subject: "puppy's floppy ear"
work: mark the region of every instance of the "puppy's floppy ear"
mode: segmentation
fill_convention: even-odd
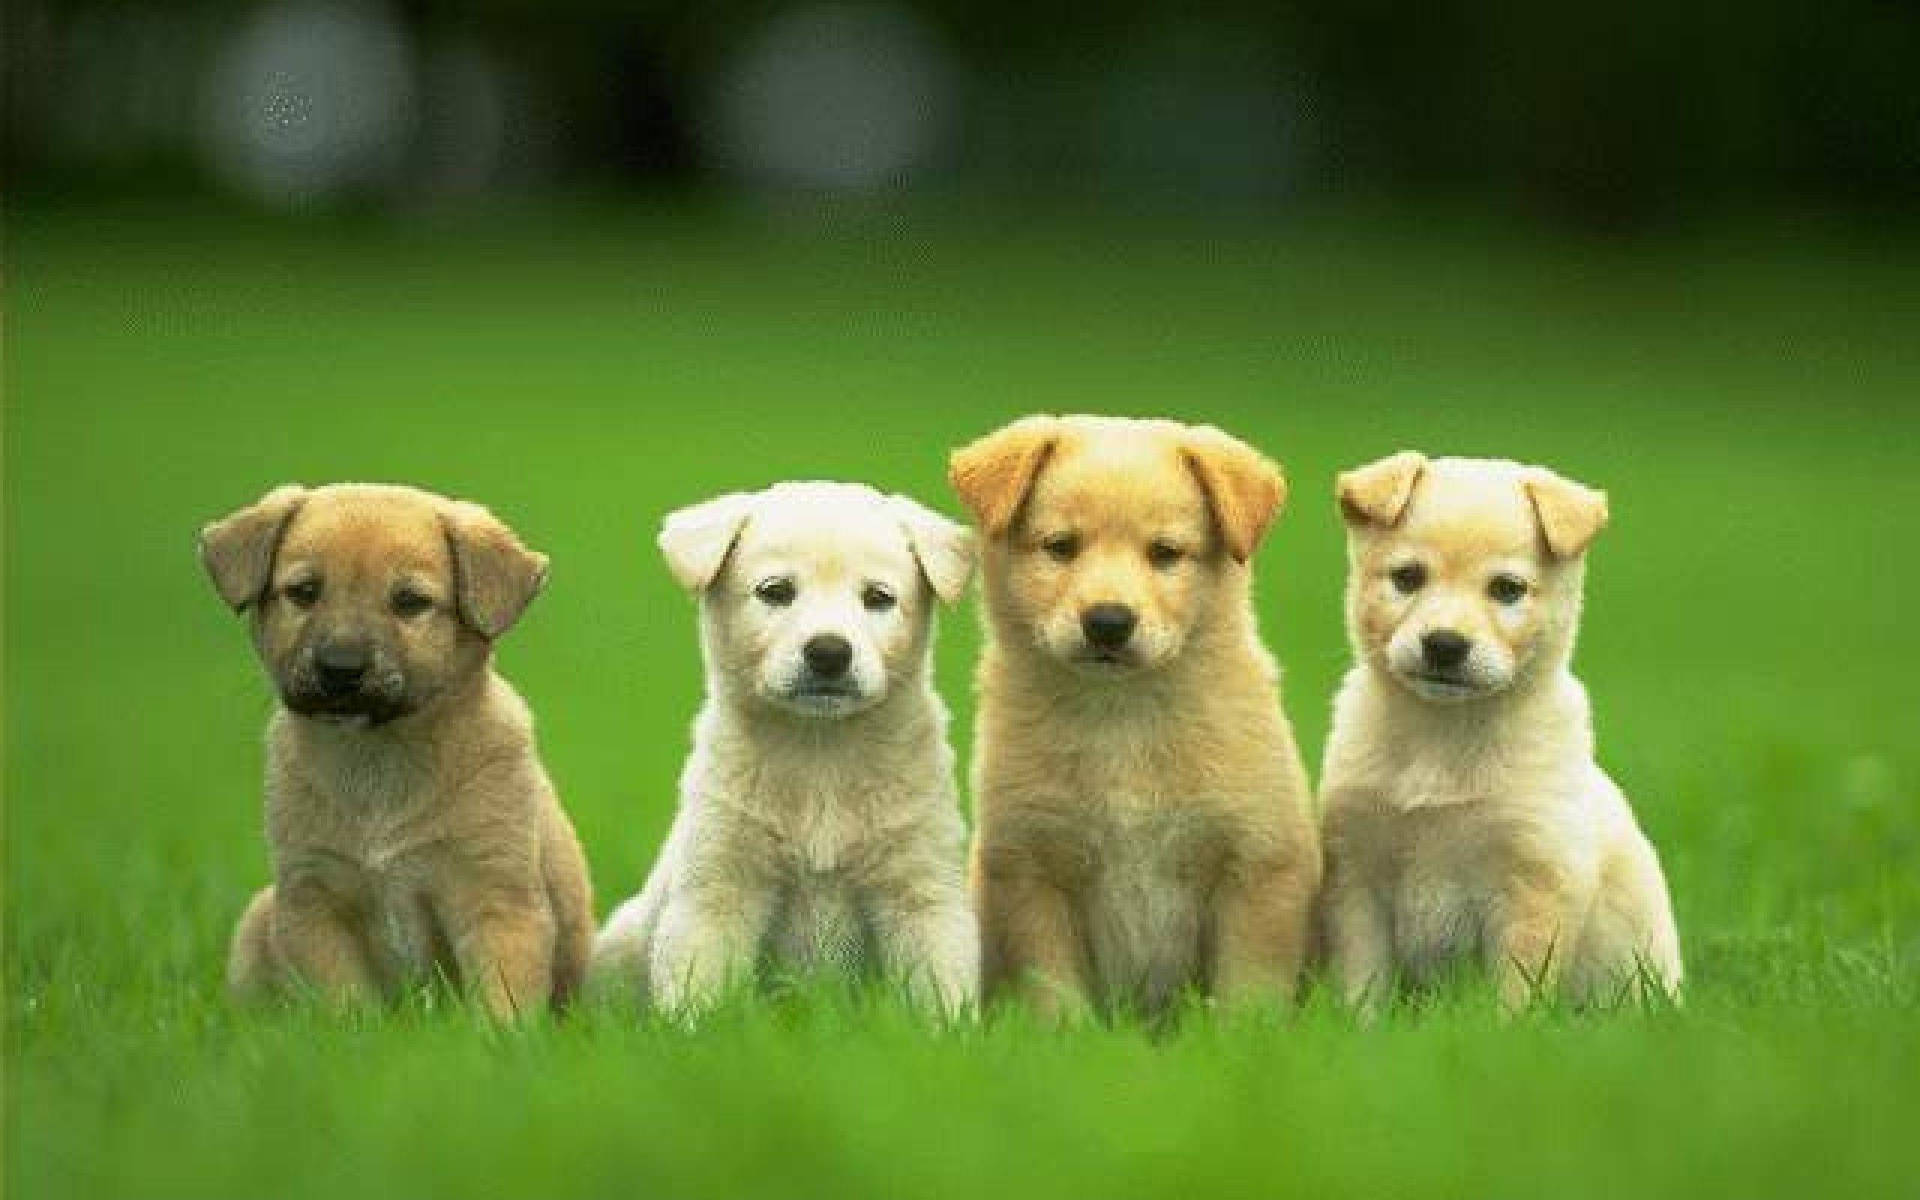
[[[1581,554],[1605,526],[1609,516],[1606,493],[1564,478],[1546,468],[1528,468],[1522,480],[1522,487],[1534,509],[1550,553],[1560,558],[1570,558]]]
[[[1338,475],[1336,488],[1342,515],[1349,524],[1391,528],[1399,523],[1429,460],[1417,452],[1403,451]]]
[[[1036,415],[1020,419],[952,453],[949,465],[949,481],[986,536],[995,537],[1005,534],[1028,495],[1039,472],[1057,444],[1062,427],[1058,417]]]
[[[1287,493],[1286,483],[1280,467],[1247,444],[1209,425],[1187,429],[1181,451],[1205,494],[1227,550],[1237,562],[1247,562],[1279,512]]]
[[[907,497],[895,495],[889,498],[905,529],[910,545],[923,573],[940,601],[950,606],[964,597],[975,561],[975,541],[973,533],[965,527]]]
[[[757,497],[747,493],[732,493],[673,512],[665,519],[657,538],[657,543],[675,580],[689,591],[704,590],[717,577],[728,554],[751,513]]]
[[[548,557],[525,547],[513,531],[481,505],[462,501],[448,501],[441,512],[453,558],[458,608],[463,619],[486,639],[495,640],[511,628],[547,581]]]
[[[285,485],[275,488],[256,502],[202,528],[198,540],[198,554],[221,599],[236,612],[244,611],[261,597],[269,582],[274,558],[283,532],[310,493],[302,485]]]

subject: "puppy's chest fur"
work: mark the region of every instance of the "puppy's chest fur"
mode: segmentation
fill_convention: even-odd
[[[922,796],[903,789],[900,776],[875,767],[850,746],[845,754],[804,769],[789,763],[776,768],[763,762],[741,767],[708,781],[723,795],[738,798],[716,824],[724,858],[736,858],[735,866],[772,889],[770,916],[760,955],[760,969],[767,974],[806,974],[817,970],[856,975],[873,970],[878,959],[870,902],[875,892],[887,888],[899,872],[901,858],[924,846],[944,819]],[[944,823],[953,823],[951,859],[958,861],[958,812],[948,796]]]
[[[1017,792],[1006,777],[990,787],[992,815],[982,826],[989,856],[1000,846],[1016,845],[1071,897],[1090,965],[1107,997],[1131,997],[1152,1010],[1201,977],[1213,892],[1237,860],[1272,841],[1257,798],[1237,791],[1233,781],[1190,761],[1175,748],[1120,731],[1067,748],[1052,746],[1043,765],[1032,764]]]
[[[278,762],[271,774],[269,824],[281,886],[322,888],[354,921],[377,972],[388,985],[427,977],[437,971],[457,979],[457,970],[437,901],[449,870],[466,870],[471,865],[455,861],[460,813],[448,809],[443,781],[430,764],[403,747],[365,744],[344,738],[320,751],[308,746],[298,769]]]
[[[1111,792],[1104,803],[1095,805],[1085,831],[1088,860],[1080,877],[1081,911],[1094,967],[1108,995],[1134,993],[1150,1008],[1157,1008],[1181,988],[1198,981],[1212,893],[1237,840],[1224,816],[1203,805],[1167,804],[1136,795]]]
[[[1577,895],[1576,881],[1593,873],[1585,854],[1595,844],[1579,799],[1576,772],[1532,777],[1524,787],[1500,786],[1465,795],[1431,764],[1413,762],[1367,793],[1342,793],[1329,823],[1329,853],[1340,856],[1366,880],[1387,913],[1396,963],[1416,983],[1434,982],[1464,956],[1486,951],[1517,889],[1538,889],[1561,895]]]
[[[871,871],[871,820],[863,818],[875,798],[829,777],[813,787],[795,786],[776,799],[762,834],[762,848],[777,891],[761,957],[763,969],[773,972],[805,972],[820,969],[859,975],[873,965],[872,929],[861,899]]]

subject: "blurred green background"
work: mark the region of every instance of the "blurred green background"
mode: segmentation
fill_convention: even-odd
[[[11,1195],[762,1194],[1164,1194],[1169,1191],[1512,1195],[1911,1193],[1920,1102],[1920,782],[1910,642],[1920,299],[1914,59],[1920,10],[1898,5],[1748,6],[1737,25],[1649,2],[1574,21],[1472,5],[1223,7],[1178,18],[1127,4],[1073,23],[1043,9],[774,5],[711,8],[324,3],[8,5],[4,511],[6,1186]],[[1285,463],[1294,495],[1258,560],[1259,607],[1303,744],[1315,761],[1345,659],[1335,472],[1400,447],[1540,460],[1611,493],[1614,523],[1594,549],[1579,666],[1595,697],[1601,752],[1666,861],[1691,972],[1684,1011],[1499,1020],[1471,990],[1362,1031],[1317,997],[1296,1019],[1191,1013],[1179,1030],[924,1029],[889,996],[805,991],[738,1005],[691,1034],[602,1008],[520,1032],[491,1031],[442,996],[342,1022],[306,1009],[234,1014],[219,990],[230,923],[266,872],[258,786],[269,689],[192,555],[196,529],[285,480],[398,479],[487,502],[555,561],[551,586],[501,648],[591,858],[602,913],[639,886],[666,825],[699,687],[693,614],[651,546],[664,513],[717,492],[793,477],[859,478],[956,511],[942,478],[948,448],[1032,410],[1164,415],[1221,424]],[[971,603],[943,620],[939,681],[968,752],[978,617]]]

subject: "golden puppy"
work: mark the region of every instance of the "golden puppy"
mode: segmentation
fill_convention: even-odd
[[[592,935],[592,906],[586,867],[572,829],[536,754],[531,716],[522,700],[492,668],[492,643],[511,627],[543,583],[547,564],[484,509],[401,486],[339,485],[312,489],[288,485],[202,531],[199,553],[223,601],[250,615],[254,644],[281,698],[269,727],[266,820],[275,883],[255,896],[236,930],[229,967],[230,989],[245,999],[296,982],[345,1002],[443,974],[477,993],[493,1016],[506,1018],[565,1001],[584,974]]]
[[[981,664],[974,783],[978,822],[973,865],[987,988],[1024,991],[1044,1013],[1064,1017],[1089,1000],[1100,1009],[1157,1016],[1189,986],[1233,998],[1292,996],[1306,945],[1320,861],[1306,778],[1278,698],[1278,668],[1260,643],[1250,599],[1250,557],[1281,505],[1285,485],[1276,467],[1248,446],[1214,429],[1157,421],[1042,416],[1023,419],[955,453],[949,478],[985,534],[982,569],[989,641]]]
[[[1569,668],[1581,606],[1585,550],[1607,520],[1606,496],[1538,467],[1402,453],[1340,476],[1337,495],[1351,535],[1347,620],[1357,659],[1337,698],[1322,784],[1328,879],[1323,908],[1331,970],[1347,1000],[1372,1012],[1395,979],[1422,984],[1463,959],[1493,971],[1503,1004],[1513,1009],[1550,990],[1584,1003],[1626,996],[1642,985],[1673,994],[1682,980],[1678,940],[1659,863],[1622,794],[1594,762],[1587,695]]]

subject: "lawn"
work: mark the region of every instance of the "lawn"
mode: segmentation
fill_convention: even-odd
[[[1291,223],[870,214],[827,228],[759,215],[581,207],[456,221],[286,226],[176,208],[17,209],[8,215],[5,392],[5,1189],[14,1197],[834,1194],[1127,1195],[1363,1192],[1368,1195],[1914,1194],[1920,1117],[1920,765],[1911,637],[1920,398],[1920,245],[1763,229],[1636,245],[1563,242],[1486,226],[1302,218]],[[1335,471],[1400,447],[1537,459],[1612,492],[1614,523],[1594,549],[1580,669],[1595,695],[1601,751],[1666,860],[1691,972],[1684,1011],[1495,1020],[1481,995],[1456,996],[1363,1031],[1320,1001],[1292,1020],[1190,1017],[1168,1038],[1129,1028],[1050,1033],[1014,1017],[959,1031],[924,1030],[889,997],[807,993],[732,1007],[692,1034],[606,1010],[505,1033],[435,996],[348,1023],[303,1010],[234,1014],[219,987],[229,926],[265,873],[258,782],[268,690],[191,552],[196,528],[284,480],[402,479],[486,501],[554,559],[552,585],[501,649],[502,664],[540,713],[544,752],[590,854],[602,912],[638,887],[667,821],[699,683],[692,614],[651,547],[663,513],[714,493],[793,476],[862,478],[955,510],[942,478],[947,447],[1033,409],[1156,413],[1223,424],[1287,464],[1294,497],[1258,560],[1259,603],[1303,743],[1316,759],[1344,651]],[[939,674],[965,755],[978,618],[971,605],[943,623]]]

